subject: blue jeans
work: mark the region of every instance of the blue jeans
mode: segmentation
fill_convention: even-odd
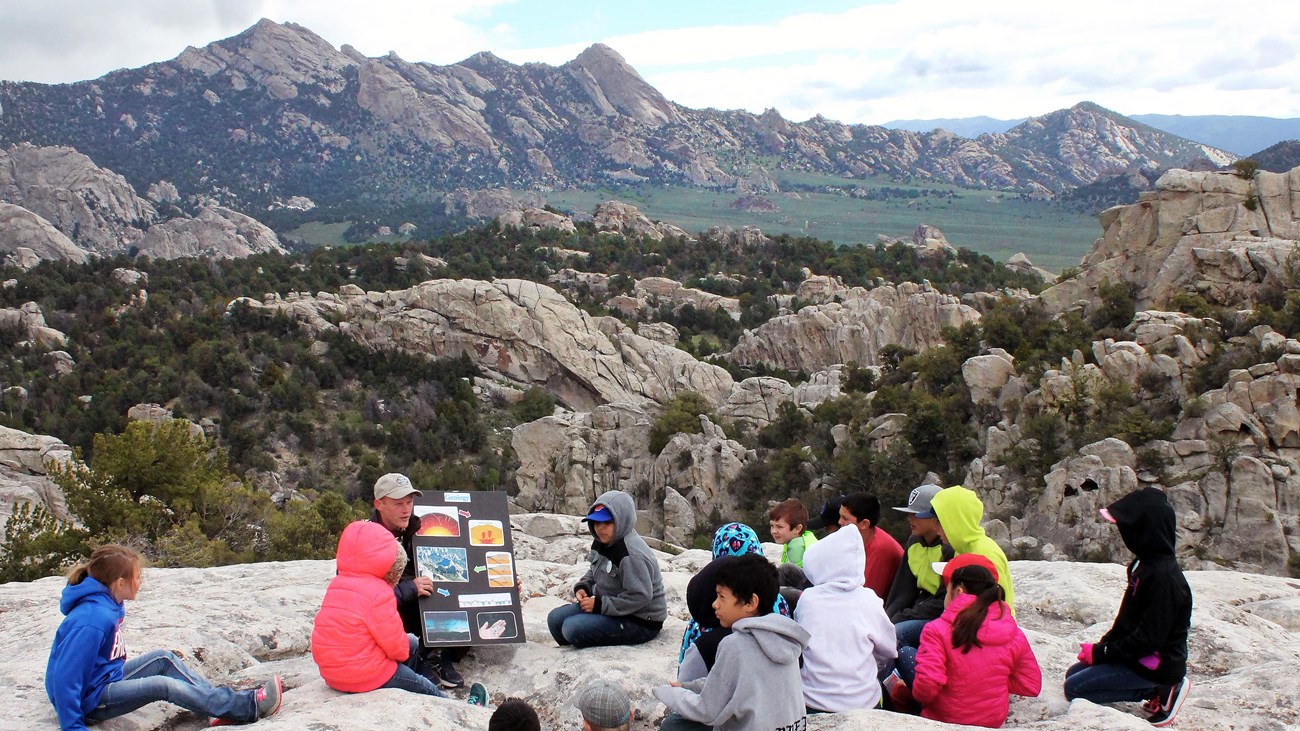
[[[882,681],[893,671],[897,671],[898,675],[906,683],[911,686],[915,676],[916,660],[916,652],[920,644],[921,633],[924,628],[931,620],[906,620],[895,624],[898,657],[885,668],[881,669],[878,678]]]
[[[1076,663],[1067,670],[1064,686],[1064,692],[1067,700],[1082,698],[1095,703],[1111,703],[1144,701],[1154,696],[1159,684],[1142,677],[1125,665],[1108,663],[1089,665],[1082,663]]]
[[[663,720],[659,727],[659,731],[712,731],[712,727],[706,725],[701,723],[686,719],[675,712],[670,712]]]
[[[421,648],[419,638],[413,634],[408,634],[410,649],[407,661],[398,664],[393,676],[379,688],[396,689],[419,694],[446,697],[438,686],[417,670],[421,663],[420,652]]]
[[[107,685],[100,696],[98,706],[85,716],[88,721],[97,722],[120,716],[156,701],[167,701],[193,712],[243,723],[250,723],[258,719],[254,690],[235,691],[229,688],[213,686],[197,672],[187,666],[174,654],[165,650],[155,650],[124,662],[123,679]]]
[[[932,620],[916,619],[911,620],[905,620],[895,624],[897,646],[901,648],[905,646],[918,648],[920,644],[922,630]]]
[[[656,637],[660,630],[646,627],[626,617],[616,617],[584,612],[578,604],[574,603],[552,609],[547,619],[549,631],[560,646],[571,645],[577,648],[600,646],[643,644]]]
[[[914,683],[917,664],[916,656],[919,648],[910,646],[900,646],[898,649],[898,654],[895,664],[895,669],[902,681],[907,684],[910,688]]]

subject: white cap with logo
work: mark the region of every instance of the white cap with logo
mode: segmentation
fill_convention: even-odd
[[[399,473],[389,473],[379,477],[374,486],[374,499],[386,498],[401,499],[411,495],[422,495],[421,491],[415,489],[407,476]]]

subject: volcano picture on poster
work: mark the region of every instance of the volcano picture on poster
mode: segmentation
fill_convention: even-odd
[[[426,537],[457,538],[461,535],[460,523],[456,508],[444,506],[416,506],[415,511],[416,515],[420,517],[420,526],[417,535]]]

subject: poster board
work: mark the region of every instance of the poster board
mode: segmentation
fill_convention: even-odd
[[[419,599],[423,645],[452,647],[525,642],[525,636],[516,581],[516,572],[506,493],[500,491],[478,492],[445,492],[425,491],[415,498],[414,514],[421,519],[421,528],[413,540],[417,576],[427,576],[434,582],[433,594]]]

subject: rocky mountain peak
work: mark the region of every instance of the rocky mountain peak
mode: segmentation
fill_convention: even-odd
[[[672,104],[638,74],[621,55],[608,46],[596,43],[586,49],[573,60],[561,67],[571,72],[604,115],[609,116],[616,111],[653,127],[681,120]]]
[[[341,86],[341,69],[356,65],[357,61],[305,27],[292,23],[281,24],[265,18],[236,36],[209,44],[200,49],[189,47],[176,58],[176,63],[188,70],[197,70],[209,77],[225,73],[236,89],[246,88],[250,80],[264,86],[276,98],[285,99],[297,96],[297,85],[308,83],[319,83],[328,87]]]

